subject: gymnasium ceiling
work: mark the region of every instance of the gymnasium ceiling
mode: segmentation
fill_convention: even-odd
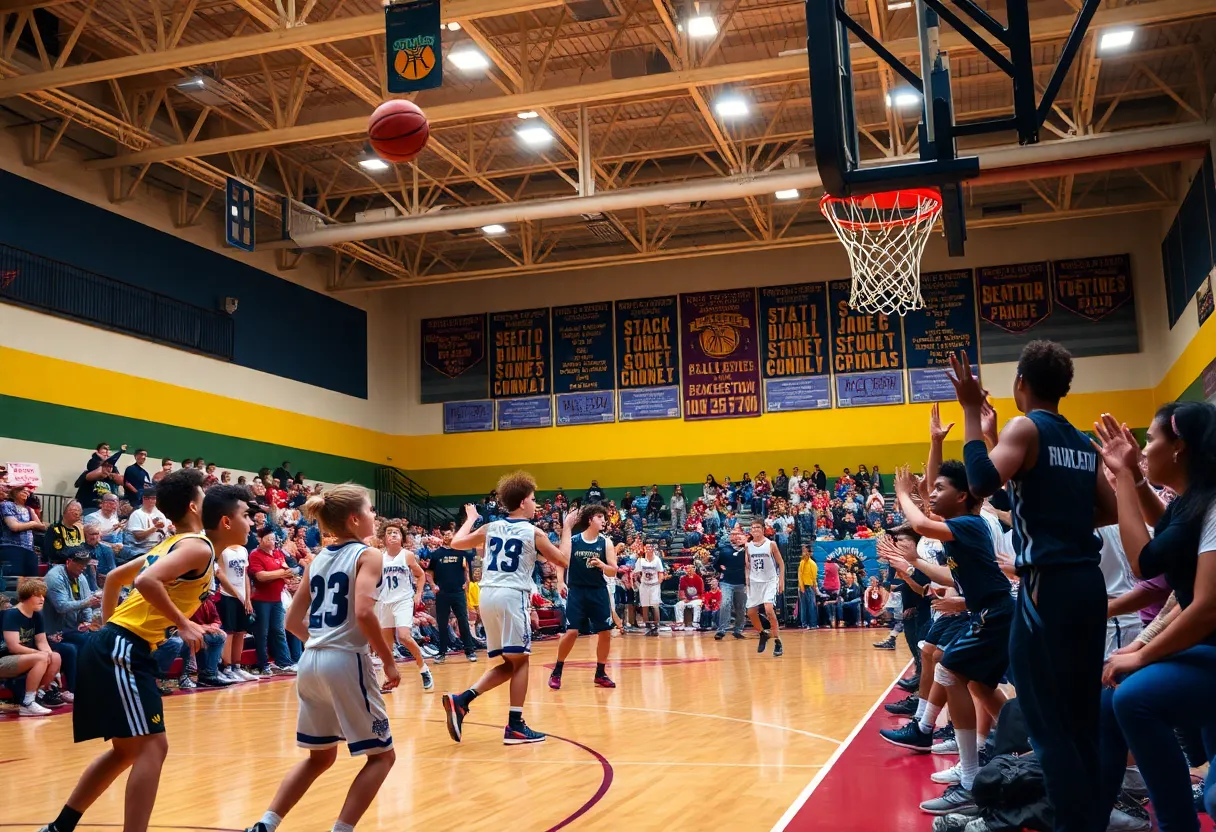
[[[234,174],[258,185],[259,241],[279,239],[279,194],[307,201],[332,222],[353,222],[357,213],[384,207],[407,213],[572,196],[578,192],[578,119],[583,111],[597,192],[814,164],[802,0],[445,0],[445,84],[414,98],[432,117],[431,143],[415,163],[377,172],[364,171],[366,117],[384,97],[382,4],[373,0],[0,0],[0,123],[22,132],[29,161],[68,163],[56,151],[71,145],[85,168],[105,177],[117,202],[148,186],[171,192],[177,223],[187,225],[222,207],[224,177]],[[685,257],[706,252],[806,245],[830,239],[812,191],[793,200],[760,197],[647,207],[617,214],[515,223],[498,237],[472,229],[338,244],[330,289],[384,288]],[[1216,5],[1209,0],[1108,1],[1103,4],[1044,130],[1044,139],[1204,120],[1216,77]],[[966,188],[971,226],[1016,224],[1166,206],[1176,201],[1173,163]],[[886,106],[893,76],[872,63],[857,68],[856,87],[864,153],[873,158],[915,152],[915,114]],[[988,60],[956,38],[948,42],[958,120],[1012,113],[1010,85]],[[1048,80],[1080,0],[1031,0],[1033,50],[1040,87]],[[847,0],[850,12],[915,68],[913,12],[895,0]],[[1136,29],[1131,47],[1117,54],[1097,55],[1097,35],[1117,24]],[[751,103],[747,117],[725,121],[714,113],[715,102],[730,93]],[[473,48],[488,60],[483,70],[461,71],[449,56]],[[555,138],[541,149],[523,143],[516,130],[544,125]],[[693,16],[711,16],[717,34],[689,38],[683,23]],[[219,80],[207,102],[187,83],[201,72]],[[276,253],[284,270],[298,264],[301,253],[284,247]],[[1011,144],[1013,135],[996,134],[982,144]],[[1002,0],[979,0],[999,18]]]

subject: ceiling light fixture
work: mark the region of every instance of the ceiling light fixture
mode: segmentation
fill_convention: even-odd
[[[688,20],[686,27],[688,36],[692,38],[707,38],[717,35],[718,29],[715,17],[711,15],[699,15]]]
[[[796,189],[783,189],[774,193],[775,198],[779,200],[790,200],[799,198],[800,192]]]
[[[530,127],[522,128],[516,131],[520,139],[527,144],[533,146],[538,146],[545,145],[551,142],[553,138],[553,134],[546,128],[541,126]]]
[[[901,109],[906,109],[919,106],[921,101],[921,97],[919,93],[913,90],[904,89],[895,91],[886,95],[886,103],[889,108],[893,107]]]
[[[738,118],[746,116],[749,111],[748,103],[743,98],[736,96],[726,96],[718,99],[715,103],[714,108],[717,115],[722,118]]]
[[[538,113],[535,111],[523,111],[516,114],[519,119],[526,120],[534,119],[538,117]]]
[[[476,49],[468,46],[458,48],[449,53],[448,57],[452,64],[461,70],[467,72],[483,70],[489,67],[489,62],[485,55]]]
[[[455,21],[453,21],[446,24],[446,28],[450,31],[460,31],[462,27],[460,23]]]
[[[888,2],[887,7],[889,11],[903,10],[911,8],[912,4],[911,0],[899,0],[895,2]]]
[[[503,235],[506,231],[506,228],[500,224],[491,224],[489,225],[482,226],[480,230],[485,234],[491,236]]]
[[[360,167],[367,171],[372,171],[377,172],[389,169],[390,165],[386,162],[378,157],[371,156],[366,158],[361,159],[358,163]]]
[[[1105,31],[1100,36],[1098,49],[1099,53],[1107,53],[1126,49],[1130,46],[1134,38],[1135,30],[1131,28],[1124,28]]]

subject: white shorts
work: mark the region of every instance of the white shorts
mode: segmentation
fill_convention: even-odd
[[[661,584],[655,584],[641,584],[639,590],[640,606],[645,607],[656,607],[661,605]]]
[[[761,606],[765,604],[776,605],[777,579],[771,579],[766,581],[751,580],[748,585],[746,605],[747,609]]]
[[[1108,659],[1114,651],[1132,643],[1142,631],[1143,627],[1137,614],[1129,616],[1122,616],[1117,619],[1107,619],[1107,636],[1104,657]]]
[[[377,615],[382,629],[409,628],[413,627],[415,598],[413,594],[401,600],[384,603],[377,602],[376,607]]]
[[[480,615],[485,634],[488,657],[493,658],[503,654],[531,654],[531,632],[529,611],[530,593],[523,590],[501,587],[482,587],[480,599]]]
[[[297,745],[312,750],[330,748],[345,740],[352,756],[381,753],[392,748],[393,742],[378,679],[370,655],[336,648],[306,648],[298,664],[297,687],[299,706],[297,721]]]

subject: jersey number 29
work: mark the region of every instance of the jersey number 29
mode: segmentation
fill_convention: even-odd
[[[523,541],[518,538],[507,538],[491,537],[488,542],[490,556],[487,567],[490,571],[513,572],[517,571],[519,564],[519,560],[523,550]]]
[[[309,622],[309,629],[320,629],[323,625],[332,628],[340,627],[348,617],[349,576],[344,572],[339,572],[330,576],[328,582],[328,592],[325,578],[320,575],[313,576],[310,582],[311,600]],[[328,607],[323,613],[323,607]]]

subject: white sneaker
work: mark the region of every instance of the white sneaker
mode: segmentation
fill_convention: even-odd
[[[296,675],[298,671],[297,672],[297,667],[295,664],[279,668],[279,673],[282,675]]]
[[[933,744],[931,748],[931,753],[941,755],[954,754],[958,754],[958,746],[956,738],[950,738]]]
[[[19,716],[44,716],[52,714],[52,710],[41,705],[35,701],[28,704],[22,704],[18,710]]]
[[[233,674],[238,680],[249,681],[258,681],[259,677],[241,668],[237,667],[232,669]]]
[[[233,684],[239,683],[244,681],[241,677],[237,676],[235,672],[232,668],[225,668],[218,671],[216,676],[221,680]]]
[[[187,675],[183,674],[179,679],[178,685],[181,690],[197,689],[197,684]]]
[[[940,784],[956,784],[961,782],[961,761],[948,769],[935,772],[931,775],[932,782]]]

